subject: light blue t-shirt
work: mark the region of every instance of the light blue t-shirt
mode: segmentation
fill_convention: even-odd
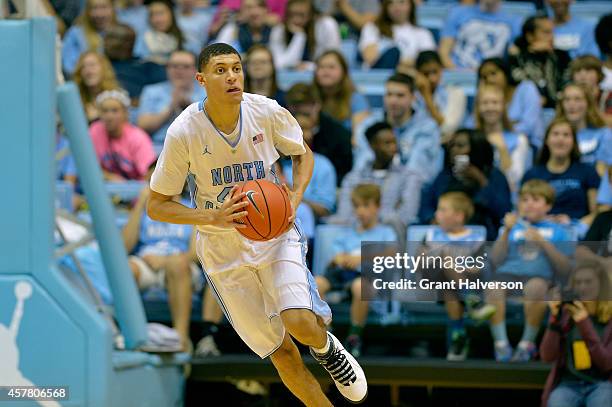
[[[56,154],[60,153],[62,154],[62,158],[56,161],[56,180],[63,180],[65,176],[76,176],[77,174],[76,165],[73,156],[71,155],[69,143],[67,139],[63,136],[59,138],[57,143],[55,152]]]
[[[513,123],[513,131],[524,134],[528,137],[529,143],[537,147],[541,147],[543,139],[544,129],[544,125],[542,119],[542,107],[540,94],[535,84],[532,81],[526,80],[519,83],[516,88],[507,110],[508,117]]]
[[[595,165],[598,160],[604,162],[608,165],[612,165],[612,131],[606,127],[600,128],[584,128],[577,133],[578,144],[581,155],[581,162]]]
[[[202,49],[208,42],[208,29],[213,19],[213,14],[203,11],[196,10],[192,15],[188,16],[182,15],[178,9],[174,11],[177,19],[177,23],[184,37],[184,48],[198,56]]]
[[[488,13],[483,11],[477,6],[458,6],[450,10],[446,21],[440,35],[441,39],[452,38],[455,42],[451,55],[454,63],[458,68],[464,68],[477,69],[483,59],[493,57],[503,57],[508,47],[520,33],[521,21],[519,17],[501,12]]]
[[[560,49],[568,52],[572,59],[582,55],[590,54],[599,58],[600,52],[594,37],[594,25],[584,20],[574,17],[564,24],[555,26],[553,31],[554,35],[554,48]]]
[[[358,92],[353,92],[350,102],[351,106],[351,112],[350,116],[346,119],[341,122],[348,130],[352,130],[352,116],[358,113],[369,110],[369,104],[366,97],[362,94]]]
[[[190,244],[193,227],[192,225],[186,225],[174,224],[152,220],[145,211],[142,213],[139,235],[139,244],[136,251],[136,255],[141,257],[147,254],[167,256],[187,252]],[[187,206],[190,206],[190,200],[183,200],[182,203]]]
[[[397,238],[393,228],[387,225],[379,224],[370,229],[363,231],[358,231],[356,227],[341,233],[335,238],[332,244],[332,251],[334,256],[340,253],[345,253],[353,255],[360,255],[361,251],[361,242],[393,242],[397,241]]]
[[[116,10],[117,19],[122,23],[129,25],[135,32],[138,37],[145,32],[149,28],[148,19],[148,11],[146,6],[142,5],[141,6],[131,7],[122,9],[118,8]]]
[[[156,84],[148,85],[144,87],[141,95],[138,116],[145,114],[158,114],[171,105],[173,86],[169,81]],[[172,117],[152,134],[152,138],[155,143],[163,143],[168,128],[174,119],[174,117]],[[206,95],[205,89],[198,83],[194,81],[193,90],[190,100],[194,103],[204,99]]]
[[[603,205],[612,205],[612,186],[609,179],[607,170],[605,171],[603,176],[601,180],[597,195],[597,203]]]
[[[62,69],[70,75],[73,75],[80,55],[89,49],[89,45],[87,41],[82,27],[77,25],[70,27],[64,36],[62,44]],[[102,43],[97,51],[101,53],[103,52]]]
[[[322,205],[331,212],[333,211],[336,203],[336,172],[334,166],[328,158],[318,153],[314,152],[314,166],[311,180],[304,193],[303,199]],[[283,172],[288,183],[292,184],[292,160],[285,160],[283,163]]]
[[[530,243],[525,241],[525,232],[529,226],[536,228],[546,241],[555,243],[555,248],[560,252],[567,255],[571,254],[573,250],[573,245],[570,241],[572,238],[566,227],[547,220],[531,225],[524,221],[519,221],[512,229],[509,236],[509,240],[508,253],[505,260],[498,268],[496,272],[502,274],[508,274],[531,277],[541,277],[547,279],[554,277],[554,271],[551,263],[543,250],[538,247],[536,243]],[[504,229],[503,226],[500,231],[500,236]]]

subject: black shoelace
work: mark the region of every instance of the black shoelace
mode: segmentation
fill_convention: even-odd
[[[356,381],[356,375],[345,354],[340,350],[334,348],[325,358],[317,358],[320,363],[331,375],[334,380],[346,386],[348,386]]]

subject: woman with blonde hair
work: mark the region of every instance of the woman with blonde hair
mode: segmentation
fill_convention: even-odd
[[[98,119],[99,117],[98,107],[96,103],[96,97],[104,91],[120,88],[110,61],[103,55],[94,51],[87,51],[82,54],[77,62],[73,78],[79,90],[82,102],[87,118],[90,123]]]
[[[581,162],[593,165],[595,165],[600,175],[604,173],[607,165],[612,165],[612,131],[607,127],[603,118],[598,110],[594,100],[588,89],[583,85],[574,83],[570,83],[563,88],[560,98],[557,104],[557,117],[565,117],[572,125],[576,129],[578,145],[581,155]]]
[[[576,407],[585,405],[589,407],[609,407],[612,394],[612,332],[610,290],[610,276],[598,261],[586,260],[579,263],[570,278],[571,298],[566,293],[564,298],[549,301],[550,315],[549,324],[540,346],[540,353],[542,361],[554,364],[546,383],[542,398],[542,407]]]
[[[347,62],[340,52],[334,50],[330,50],[323,53],[316,61],[316,66],[314,78],[314,85],[322,104],[322,110],[343,124],[349,130],[355,129],[369,114],[369,107],[366,97],[357,91],[350,77]]]
[[[85,4],[85,8],[81,15],[77,18],[76,22],[66,33],[63,40],[62,59],[63,70],[70,76],[74,73],[77,62],[82,53],[89,50],[103,52],[103,36],[106,30],[112,25],[116,23],[116,18],[114,8],[111,0],[87,0]]]

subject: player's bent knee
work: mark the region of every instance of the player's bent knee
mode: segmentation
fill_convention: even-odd
[[[311,311],[307,309],[288,309],[281,312],[281,318],[285,327],[290,334],[292,336],[302,343],[307,344],[311,343],[318,338],[318,331],[321,329],[317,321],[316,315]]]

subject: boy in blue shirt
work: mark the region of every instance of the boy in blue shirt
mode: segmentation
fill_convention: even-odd
[[[352,191],[352,201],[357,224],[350,230],[337,236],[333,244],[333,249],[334,256],[326,273],[321,276],[315,276],[319,292],[322,298],[333,287],[346,288],[350,287],[352,298],[350,316],[351,314],[351,325],[345,346],[347,350],[356,357],[360,355],[362,346],[361,335],[367,319],[369,308],[369,302],[361,300],[361,241],[376,242],[397,242],[397,237],[392,227],[378,223],[381,194],[379,186],[372,184],[360,184]]]
[[[553,187],[544,180],[534,179],[524,183],[520,190],[518,206],[519,216],[513,213],[506,214],[499,238],[494,244],[490,258],[495,270],[495,279],[501,281],[524,282],[523,291],[525,323],[522,337],[515,351],[511,347],[507,336],[505,322],[505,302],[506,292],[501,290],[488,290],[487,302],[495,304],[497,310],[491,320],[491,330],[494,341],[496,361],[527,361],[533,358],[536,352],[535,340],[540,326],[546,312],[545,298],[554,277],[567,275],[572,267],[569,257],[571,250],[568,243],[572,238],[564,227],[547,219],[553,204],[555,195]]]
[[[590,54],[599,57],[600,53],[595,40],[594,29],[594,24],[588,22],[570,15],[570,6],[573,0],[547,0],[546,3],[552,9],[554,28],[554,48],[560,49],[568,52],[572,59],[582,55]]]
[[[435,216],[435,220],[438,226],[430,228],[425,237],[425,247],[426,253],[432,256],[476,256],[483,244],[487,233],[480,233],[465,226],[474,214],[474,206],[471,199],[464,192],[446,192],[439,198]],[[464,325],[464,302],[459,299],[460,294],[466,291],[461,289],[461,293],[455,290],[444,290],[442,294],[448,317],[448,323],[447,334],[449,346],[447,354],[447,361],[461,361],[467,358],[469,343]],[[464,273],[451,269],[444,269],[442,275],[438,275],[439,280],[450,281],[475,277],[479,269],[468,270]],[[478,320],[487,319],[495,312],[495,308],[489,304],[477,308],[474,304],[468,303],[470,310],[470,316]]]
[[[478,5],[470,6],[459,6],[452,9],[449,14],[440,35],[441,39],[439,51],[444,67],[448,69],[459,68],[477,69],[481,62],[485,59],[493,57],[503,57],[515,38],[520,34],[521,26],[521,19],[517,17],[500,11],[502,0],[480,0]]]

